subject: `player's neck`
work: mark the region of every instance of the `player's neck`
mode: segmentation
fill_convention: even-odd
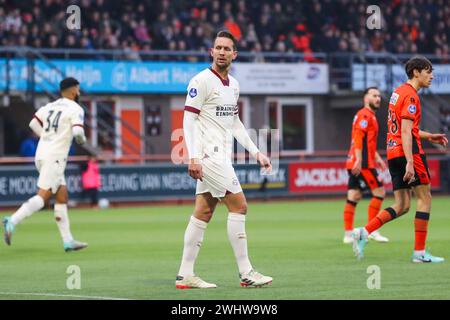
[[[375,114],[376,110],[373,109],[368,105],[363,106],[370,111]]]
[[[412,79],[410,79],[406,82],[409,84],[417,91],[419,91],[421,87],[420,86],[418,80]]]
[[[229,68],[225,68],[223,69],[218,67],[217,65],[213,64],[211,68],[224,80],[227,80],[228,78]]]

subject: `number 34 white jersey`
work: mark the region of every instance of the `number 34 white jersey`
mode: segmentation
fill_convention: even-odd
[[[42,130],[35,157],[38,160],[59,157],[67,157],[73,139],[72,128],[74,126],[79,126],[83,127],[84,119],[84,111],[80,105],[74,101],[66,98],[61,98],[42,107],[33,115],[42,126]]]

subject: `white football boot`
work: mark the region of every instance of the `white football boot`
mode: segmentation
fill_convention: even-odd
[[[189,276],[185,277],[181,276],[177,276],[175,282],[177,290],[178,289],[192,289],[197,288],[202,289],[217,288],[217,284],[208,283],[196,276]]]
[[[258,272],[254,270],[251,270],[247,273],[240,274],[240,285],[244,287],[262,287],[260,286],[271,284],[273,280],[273,278],[268,276],[265,276]]]
[[[368,237],[369,240],[373,240],[377,242],[384,243],[390,242],[388,241],[390,240],[386,237],[381,235],[379,231],[377,230],[376,230],[372,232]]]

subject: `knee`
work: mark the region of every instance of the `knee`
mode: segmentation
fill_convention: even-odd
[[[246,201],[245,201],[239,205],[236,211],[236,213],[244,214],[244,216],[247,212],[248,206]]]
[[[402,214],[405,214],[409,212],[410,208],[410,206],[408,205],[404,205],[402,210]]]
[[[427,192],[425,195],[425,199],[424,199],[427,204],[431,204],[432,196],[430,192]]]
[[[351,192],[353,193],[349,193],[347,197],[348,199],[349,200],[353,202],[357,203],[361,200],[362,196],[361,193],[353,192],[355,193]]]
[[[198,219],[208,223],[211,219],[213,214],[213,211],[209,209],[207,209],[200,211],[196,211],[194,214],[194,216]]]

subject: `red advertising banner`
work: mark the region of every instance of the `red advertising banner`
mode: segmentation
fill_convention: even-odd
[[[344,192],[347,190],[348,174],[343,161],[335,161],[333,162],[315,162],[293,163],[289,163],[289,192],[324,193]],[[431,185],[433,189],[438,189],[441,187],[440,182],[440,167],[439,160],[433,159],[427,160],[431,177]],[[386,190],[392,191],[392,184],[388,168],[384,171],[378,170],[380,181],[383,183]]]

